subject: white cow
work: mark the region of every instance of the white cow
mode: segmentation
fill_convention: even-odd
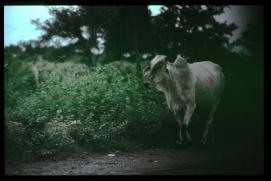
[[[163,55],[158,55],[153,58],[149,67],[145,68],[143,73],[145,81],[154,85],[158,91],[162,91],[164,93],[168,107],[174,114],[179,125],[179,140],[177,143],[181,144],[183,141],[182,131],[187,140],[192,140],[188,130],[189,123],[195,110],[198,105],[210,105],[210,112],[208,112],[208,119],[206,122],[205,127],[201,141],[204,145],[206,143],[209,130],[213,128],[212,124],[214,114],[221,97],[224,87],[224,75],[220,66],[209,61],[198,62],[190,64],[182,57],[178,56],[174,63],[166,62],[167,57]],[[212,141],[214,138],[213,133],[211,133]]]

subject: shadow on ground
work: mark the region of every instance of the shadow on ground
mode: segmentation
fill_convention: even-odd
[[[250,150],[243,149],[237,146],[226,149],[222,146],[216,145],[217,146],[205,147],[192,146],[184,148],[154,149],[132,152],[114,152],[114,154],[106,153],[89,153],[77,158],[71,158],[59,161],[46,161],[29,163],[25,163],[17,165],[6,165],[6,175],[246,175],[263,174],[263,155],[256,155],[261,153],[256,151],[256,149]]]

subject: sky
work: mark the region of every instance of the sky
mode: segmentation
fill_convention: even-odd
[[[31,24],[31,19],[35,19],[39,18],[42,22],[48,19],[52,18],[47,10],[53,6],[27,6],[4,6],[4,46],[7,46],[11,44],[16,44],[20,41],[24,41],[37,39],[42,33],[42,30],[37,30],[33,24]],[[224,22],[225,20],[229,23],[235,22],[239,28],[234,33],[232,40],[237,38],[241,32],[245,29],[246,24],[248,21],[246,11],[243,10],[245,6],[230,6],[230,8],[226,8],[224,14],[219,16],[215,17],[217,21]],[[152,16],[158,15],[160,12],[161,5],[153,5],[148,7],[151,10]],[[59,8],[63,8],[63,6],[56,6]]]
[[[6,46],[12,44],[18,43],[21,40],[26,40],[35,39],[39,36],[40,36],[42,32],[40,30],[36,30],[35,26],[30,23],[32,18],[33,19],[39,18],[42,22],[50,17],[48,10],[45,6],[5,6],[4,9],[4,45]]]

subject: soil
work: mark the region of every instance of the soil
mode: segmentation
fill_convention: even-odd
[[[168,149],[153,149],[131,152],[119,152],[119,151],[107,153],[88,153],[83,156],[56,161],[43,161],[28,163],[23,163],[15,165],[6,165],[5,171],[6,175],[230,175],[237,175],[260,174],[264,174],[263,165],[263,160],[250,159],[250,155],[247,155],[237,150],[231,149],[227,150],[219,148],[210,148],[206,149],[198,148],[172,148]]]

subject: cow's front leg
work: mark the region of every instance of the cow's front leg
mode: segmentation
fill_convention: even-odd
[[[195,103],[191,103],[186,105],[184,117],[183,122],[183,130],[185,133],[187,140],[192,141],[192,139],[189,133],[188,127],[189,129],[189,124],[190,122],[196,107],[196,104]]]
[[[214,143],[215,141],[214,128],[213,124],[211,124],[210,131],[211,136],[210,134],[211,138],[210,139],[211,143]]]
[[[179,133],[178,131],[179,137],[179,141],[175,142],[178,144],[182,144],[183,141],[182,130],[183,125],[182,121],[180,117],[177,117],[177,121],[179,126]]]

